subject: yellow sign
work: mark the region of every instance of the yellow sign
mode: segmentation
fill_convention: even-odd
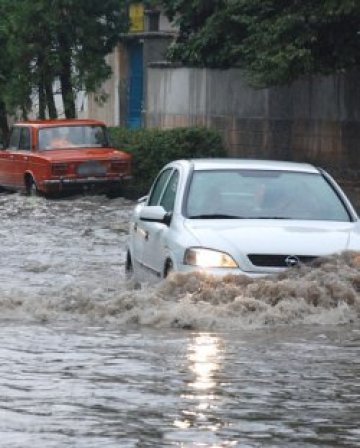
[[[132,4],[129,6],[130,28],[130,32],[140,32],[144,31],[144,7],[143,3],[135,3],[137,4]]]

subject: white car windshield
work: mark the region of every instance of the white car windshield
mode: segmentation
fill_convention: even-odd
[[[194,171],[186,199],[184,211],[187,218],[200,219],[286,219],[340,221],[350,221],[350,217],[343,203],[332,187],[321,174],[283,171],[247,170],[211,170],[207,171]]]
[[[78,125],[74,126],[60,126],[43,128],[39,130],[39,150],[47,150],[63,148],[99,147],[108,146],[108,141],[105,127],[96,125]]]

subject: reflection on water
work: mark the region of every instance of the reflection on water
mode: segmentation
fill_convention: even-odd
[[[175,434],[182,447],[208,447],[215,448],[236,446],[237,442],[233,440],[226,440],[217,434],[226,424],[223,418],[217,415],[222,406],[222,382],[226,375],[223,371],[223,363],[224,349],[221,338],[213,334],[207,333],[199,333],[192,336],[187,345],[186,358],[184,366],[186,373],[185,391],[181,395],[182,401],[186,404],[181,412],[181,418],[174,420],[174,426],[179,430]]]
[[[217,448],[235,447],[260,448],[269,447],[276,448],[355,447],[360,446],[360,433],[356,421],[360,406],[360,387],[356,379],[360,373],[360,363],[357,359],[360,330],[356,328],[348,329],[324,328],[320,331],[314,328],[293,327],[274,330],[267,332],[222,334],[202,333],[192,335],[188,342],[182,374],[184,385],[179,416],[174,422],[175,431],[166,436],[168,440],[177,441],[182,448],[198,447]]]
[[[53,448],[155,448],[229,448],[354,448],[360,445],[358,418],[360,411],[360,359],[359,355],[360,327],[295,328],[285,327],[268,331],[220,333],[191,333],[180,331],[135,330],[96,326],[79,328],[66,322],[62,324],[40,325],[2,321],[0,328],[0,416],[0,448],[48,447]]]
[[[197,396],[201,400],[209,398],[209,395],[205,395],[200,392],[203,391],[208,394],[216,385],[215,377],[216,372],[220,367],[220,355],[218,345],[218,338],[215,337],[208,334],[201,334],[195,338],[193,344],[190,344],[188,349],[189,353],[188,357],[190,364],[190,370],[195,374],[195,381],[189,384],[190,387],[194,389],[195,396]]]
[[[187,410],[183,410],[183,419],[174,421],[175,426],[182,428],[187,428],[195,426],[199,421],[204,428],[212,430],[216,430],[216,426],[207,421],[204,412],[210,409],[213,404],[215,389],[217,385],[217,373],[221,368],[221,357],[219,349],[219,339],[209,334],[203,333],[195,337],[188,345],[187,351],[188,369],[192,374],[187,385],[188,391],[183,396],[191,406]]]

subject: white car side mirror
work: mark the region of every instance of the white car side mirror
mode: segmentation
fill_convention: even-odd
[[[162,206],[144,206],[140,211],[139,216],[140,220],[144,221],[153,222],[163,223],[164,224],[169,225],[171,218],[171,213],[167,212]]]

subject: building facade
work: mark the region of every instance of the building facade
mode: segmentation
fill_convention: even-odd
[[[112,70],[112,75],[97,93],[87,96],[83,110],[79,110],[79,116],[101,119],[111,126],[123,126],[133,128],[141,127],[144,123],[145,105],[145,99],[147,95],[147,66],[151,63],[164,60],[167,48],[174,38],[175,30],[160,9],[147,9],[143,2],[133,4],[129,6],[130,26],[129,33],[123,37],[122,41],[106,59]]]

